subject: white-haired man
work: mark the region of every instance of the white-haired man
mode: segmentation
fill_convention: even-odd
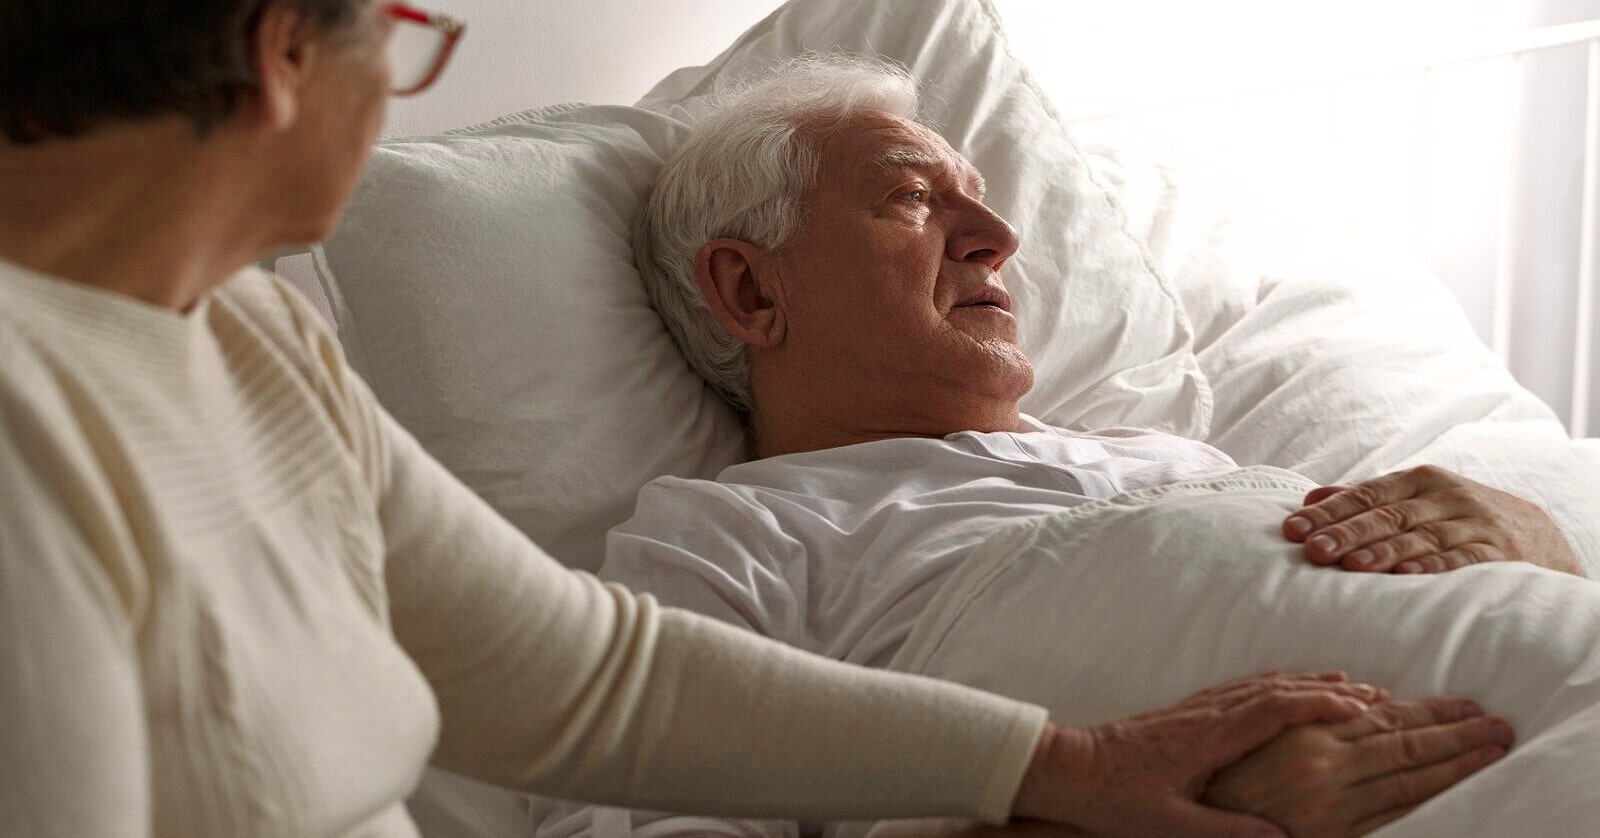
[[[997,527],[1132,491],[1230,473],[1238,467],[1223,453],[1193,440],[1124,428],[1081,435],[1022,416],[1017,403],[1033,383],[1000,269],[1019,247],[1017,232],[985,205],[982,174],[916,119],[916,86],[903,72],[874,62],[828,56],[797,61],[730,97],[708,115],[666,167],[637,229],[636,248],[652,299],[691,363],[746,417],[752,459],[710,481],[662,478],[642,490],[634,518],[612,532],[602,575],[657,594],[664,600],[835,658],[873,666],[888,666],[945,580]],[[1224,773],[1210,799],[1271,817],[1295,833],[1362,834],[1394,819],[1502,754],[1510,732],[1494,718],[1461,719],[1455,702],[1398,703],[1321,736],[1291,735]],[[1577,569],[1568,545],[1548,517],[1531,505],[1434,468],[1377,479],[1355,491],[1317,490],[1282,526],[1314,562],[1370,571],[1445,570],[1491,554]],[[723,823],[575,809],[549,822],[542,836],[621,832],[649,821],[651,834],[793,834],[796,824]],[[1337,782],[1309,783],[1295,769],[1311,760],[1338,762]],[[1123,813],[1118,828],[1134,832],[1150,827]]]

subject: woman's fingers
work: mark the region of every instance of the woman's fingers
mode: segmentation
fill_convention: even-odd
[[[1237,678],[1197,692],[1182,701],[1183,705],[1204,703],[1229,705],[1245,701],[1274,690],[1305,689],[1331,690],[1367,701],[1374,700],[1382,692],[1369,685],[1350,683],[1347,674],[1341,671],[1284,674],[1276,669],[1252,675]]]

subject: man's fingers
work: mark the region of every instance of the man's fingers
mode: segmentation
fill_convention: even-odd
[[[1367,737],[1354,743],[1358,758],[1352,765],[1347,778],[1352,784],[1382,775],[1440,764],[1487,746],[1508,748],[1514,739],[1511,727],[1503,720],[1489,715],[1446,724],[1398,730]],[[1398,801],[1396,806],[1409,801]]]
[[[1343,491],[1351,487],[1347,485],[1329,485],[1319,487],[1310,491],[1303,499],[1302,506],[1312,506],[1339,492]]]
[[[1439,554],[1452,548],[1473,541],[1482,534],[1482,527],[1463,519],[1426,521],[1415,524],[1410,530],[1391,537],[1362,542],[1360,536],[1349,537],[1344,530],[1354,524],[1357,519],[1330,528],[1323,533],[1337,533],[1335,537],[1340,546],[1336,552],[1326,556],[1325,564],[1336,561],[1347,570],[1373,572],[1388,572],[1404,561]],[[1315,548],[1307,546],[1308,555]],[[1377,515],[1380,510],[1366,515]]]
[[[1400,561],[1394,568],[1392,572],[1402,574],[1437,573],[1457,569],[1475,564],[1508,560],[1507,555],[1494,545],[1478,542],[1460,545],[1438,554]]]
[[[1439,697],[1413,701],[1394,701],[1375,705],[1359,717],[1331,728],[1331,732],[1343,740],[1350,741],[1392,731],[1446,724],[1484,715],[1482,709],[1472,700],[1462,697]]]
[[[1292,541],[1304,541],[1319,530],[1362,513],[1438,490],[1448,490],[1461,484],[1465,480],[1440,468],[1425,465],[1385,475],[1349,486],[1322,487],[1308,494],[1305,507],[1289,516],[1283,524],[1284,535]]]
[[[1292,514],[1285,523],[1286,535],[1292,530],[1310,533],[1365,511],[1416,496],[1421,490],[1422,479],[1414,469],[1389,474],[1349,486]]]
[[[1420,532],[1424,537],[1442,539],[1445,534],[1438,529],[1439,525],[1459,517],[1459,511],[1453,507],[1444,494],[1434,494],[1388,503],[1350,515],[1339,521],[1317,529],[1305,541],[1306,555],[1316,563],[1329,563],[1354,550],[1406,533]],[[1436,552],[1452,545],[1438,542],[1429,552]]]
[[[1351,799],[1361,801],[1368,811],[1358,812],[1358,816],[1375,814],[1398,808],[1417,805],[1503,757],[1507,749],[1497,745],[1486,745],[1458,755],[1450,760],[1419,768],[1392,773],[1355,786],[1351,789]]]

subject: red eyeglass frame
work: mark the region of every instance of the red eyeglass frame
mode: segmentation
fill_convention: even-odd
[[[408,88],[391,90],[392,95],[403,96],[417,94],[431,86],[442,72],[465,29],[465,23],[459,19],[441,14],[429,12],[403,3],[391,2],[383,6],[384,13],[397,20],[427,26],[439,32],[443,41],[433,64],[420,82]]]

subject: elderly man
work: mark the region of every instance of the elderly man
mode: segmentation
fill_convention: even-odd
[[[1018,411],[1032,381],[1000,270],[1020,245],[1014,229],[984,205],[982,174],[916,119],[915,85],[894,68],[840,57],[801,60],[724,99],[668,164],[639,225],[636,246],[652,299],[691,363],[746,417],[752,459],[710,481],[661,478],[642,490],[634,518],[612,532],[602,576],[653,592],[666,601],[834,658],[878,667],[891,665],[945,583],[1000,528],[1121,494],[1232,474],[1238,467],[1223,453],[1193,440],[1125,428],[1084,435],[1050,427]],[[1362,834],[1392,820],[1501,755],[1509,733],[1493,719],[1462,720],[1436,702],[1388,708],[1397,718],[1298,730],[1224,772],[1209,790],[1212,801],[1264,814],[1298,834]],[[1439,470],[1423,469],[1376,480],[1351,490],[1317,488],[1281,526],[1314,563],[1370,571],[1445,570],[1478,559],[1519,556],[1575,571],[1576,562],[1555,524],[1535,507]],[[796,824],[716,822],[572,808],[548,820],[541,835],[618,834],[650,824],[650,834],[794,834]],[[1338,782],[1306,783],[1300,767],[1322,759],[1343,765]]]

